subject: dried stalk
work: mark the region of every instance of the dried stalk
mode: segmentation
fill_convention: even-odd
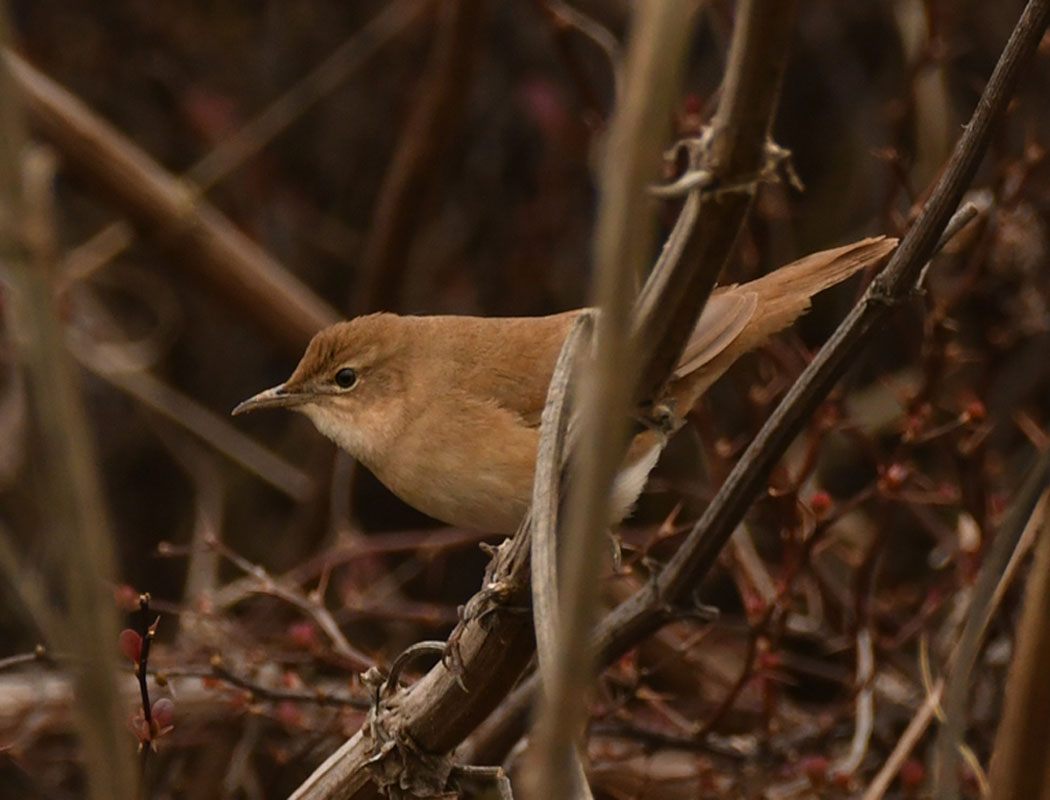
[[[563,346],[553,374],[542,416],[535,477],[528,525],[531,532],[531,593],[539,676],[544,686],[549,687],[557,681],[559,636],[559,579],[557,566],[561,476],[565,460],[566,436],[569,424],[570,375],[581,350],[586,346],[589,352],[593,336],[594,317],[583,313],[576,321]],[[587,795],[586,776],[576,747],[565,742],[571,765],[562,764],[562,750],[542,756],[559,761],[556,765],[538,764],[537,769],[559,768],[563,771],[566,785],[556,791]],[[556,796],[554,790],[537,783],[532,790],[537,797]]]
[[[1050,666],[1050,631],[1045,623],[1050,615],[1050,492],[1044,492],[1035,514],[1040,520],[1040,537],[1025,594],[1024,609],[1018,627],[1013,660],[1005,691],[1005,706],[998,729],[992,757],[990,779],[993,797],[1003,800],[1045,800],[1050,794],[1050,782],[1045,769],[1033,769],[1033,765],[1047,765],[1047,746],[1050,741],[1050,684],[1046,679]]]
[[[994,610],[996,592],[1012,556],[1035,510],[1040,497],[1050,482],[1050,449],[1041,454],[1029,472],[986,556],[975,585],[968,616],[956,649],[945,692],[945,720],[939,731],[936,744],[936,764],[934,797],[938,800],[955,800],[959,796],[957,761],[960,746],[964,743],[966,715],[970,693],[970,679],[980,653],[984,635]],[[1020,795],[1033,798],[1038,795]]]
[[[635,12],[622,101],[610,130],[602,176],[602,190],[595,236],[595,300],[599,310],[595,352],[581,378],[577,420],[578,438],[573,444],[565,523],[559,537],[564,560],[564,575],[558,576],[559,614],[540,701],[536,726],[531,742],[528,794],[535,799],[590,796],[576,758],[574,741],[582,731],[589,688],[593,679],[594,655],[590,648],[591,631],[598,612],[598,591],[609,548],[604,541],[613,483],[626,452],[637,361],[630,335],[630,317],[636,279],[650,259],[654,223],[652,203],[644,191],[656,172],[691,30],[690,0],[641,5]]]
[[[117,626],[114,606],[106,588],[114,573],[114,554],[87,420],[80,398],[76,373],[64,346],[62,325],[54,305],[53,284],[56,251],[52,204],[53,156],[40,150],[28,150],[22,114],[8,66],[0,66],[0,238],[5,271],[10,275],[23,344],[21,353],[38,424],[38,457],[48,467],[40,488],[39,511],[45,529],[40,535],[54,543],[53,551],[65,583],[67,610],[49,635],[59,637],[58,645],[76,656],[77,712],[90,795],[94,798],[133,797],[135,786],[131,761],[131,742],[122,724],[125,711],[115,686]],[[0,5],[0,47],[7,38],[6,8]]]

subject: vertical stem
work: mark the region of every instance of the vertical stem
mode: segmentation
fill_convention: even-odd
[[[559,582],[561,612],[557,632],[552,679],[543,693],[534,746],[531,797],[544,799],[588,796],[586,786],[577,785],[578,770],[571,769],[573,743],[581,731],[595,666],[590,634],[597,614],[598,585],[609,548],[604,538],[608,522],[611,489],[626,449],[631,404],[635,387],[636,357],[629,339],[629,323],[637,279],[650,255],[654,231],[653,207],[644,190],[656,173],[688,39],[691,1],[639,4],[629,50],[624,98],[612,125],[607,145],[595,242],[594,296],[600,309],[596,353],[581,382],[579,447],[575,447],[563,542],[565,558],[563,574]]]
[[[56,253],[53,227],[52,186],[55,159],[40,149],[28,150],[23,117],[6,60],[0,63],[0,258],[13,287],[14,317],[20,328],[21,355],[33,404],[38,440],[37,453],[47,472],[40,483],[39,517],[44,528],[39,534],[51,544],[65,578],[65,615],[58,618],[59,646],[69,651],[75,675],[77,713],[90,796],[98,800],[134,796],[130,738],[122,726],[124,713],[116,685],[117,618],[109,589],[114,571],[114,557],[92,445],[75,372],[64,345],[63,329],[54,305],[52,280]],[[9,40],[6,9],[0,4],[0,47]]]

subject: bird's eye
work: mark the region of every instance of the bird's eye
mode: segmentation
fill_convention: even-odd
[[[344,367],[337,371],[334,378],[335,383],[341,388],[348,389],[352,387],[357,382],[357,375],[355,370],[348,367]]]

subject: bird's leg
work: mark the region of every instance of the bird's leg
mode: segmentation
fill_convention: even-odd
[[[643,403],[639,408],[635,418],[636,423],[644,430],[652,430],[668,437],[680,428],[684,420],[676,413],[676,404],[674,398],[668,398],[662,401],[651,403]]]

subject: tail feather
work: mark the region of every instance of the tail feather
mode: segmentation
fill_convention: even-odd
[[[883,261],[896,247],[897,239],[875,236],[838,248],[812,254],[745,284],[723,287],[716,291],[701,317],[680,361],[670,388],[679,416],[684,417],[701,394],[724,373],[739,356],[759,346],[775,333],[786,328],[810,308],[812,296],[839,283],[860,270]]]
[[[860,270],[883,260],[895,249],[898,240],[885,237],[874,237],[837,248],[812,254],[741,286],[738,290],[755,292],[759,299],[753,327],[743,334],[755,337],[755,346],[773,334],[787,327],[809,309],[812,297],[844,280]]]

